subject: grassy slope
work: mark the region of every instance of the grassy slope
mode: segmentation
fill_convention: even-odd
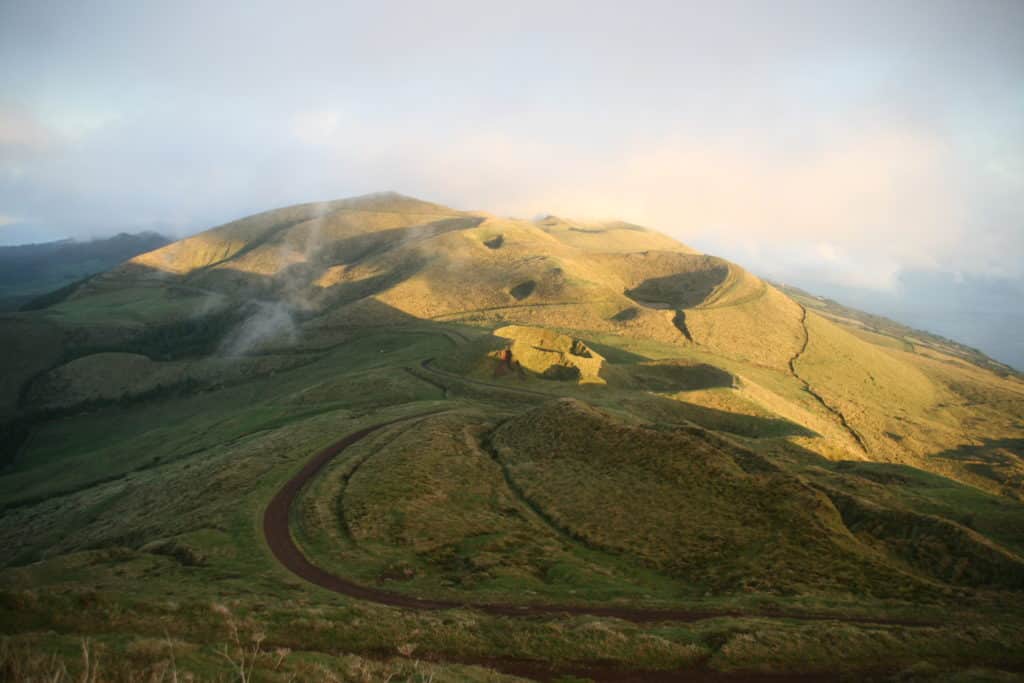
[[[0,344],[5,351],[0,356],[0,422],[15,411],[25,383],[37,374],[56,364],[62,357],[64,332],[58,326],[36,317],[10,315],[0,317]]]
[[[230,638],[221,602],[242,621],[244,634],[266,633],[266,648],[289,648],[284,672],[308,671],[315,661],[340,675],[352,661],[382,673],[412,666],[400,659],[387,664],[333,658],[336,652],[396,654],[409,643],[416,656],[536,658],[564,663],[602,657],[640,667],[692,666],[703,659],[716,669],[812,670],[846,664],[905,666],[924,659],[946,668],[977,661],[1004,662],[1018,631],[995,623],[964,628],[805,626],[770,620],[719,619],[688,625],[638,627],[615,621],[584,618],[521,621],[471,615],[401,614],[308,589],[275,566],[264,549],[255,523],[269,494],[311,451],[358,425],[437,407],[427,386],[422,400],[360,416],[360,409],[344,408],[278,426],[228,445],[224,443],[106,484],[5,515],[3,528],[23,533],[60,552],[91,547],[110,548],[55,556],[46,563],[3,573],[7,629],[20,633],[53,630],[51,637],[16,636],[15,645],[30,644],[35,652],[76,646],[75,633],[90,633],[109,661],[127,648],[135,671],[167,661],[164,629],[173,637],[178,666],[206,676],[225,669],[212,644]],[[507,514],[517,506],[511,495],[472,494],[476,487],[501,491],[493,464],[466,443],[463,431],[480,429],[479,404],[465,419],[435,418],[431,429],[439,448],[421,449],[411,433],[386,435],[363,455],[379,458],[361,483],[365,516],[360,546],[363,561],[338,552],[324,521],[311,537],[304,525],[297,531],[319,561],[373,581],[382,572],[397,590],[481,591],[480,595],[561,596],[600,600],[694,592],[671,578],[557,536],[521,507],[519,516]],[[344,400],[346,380],[419,354],[438,353],[451,344],[443,337],[421,339],[418,345],[401,335],[396,358],[380,359],[381,337],[359,339],[337,350],[344,363],[316,392],[283,393],[282,401]],[[308,493],[307,503],[328,503],[318,514],[329,522],[336,478],[329,473]],[[755,605],[765,597],[756,591],[747,597],[716,598],[724,606]],[[834,597],[814,602],[816,607],[866,605],[861,595],[851,603]],[[441,669],[439,674],[483,681],[490,673]],[[260,666],[270,672],[278,656],[264,655]],[[420,534],[432,514],[445,521]],[[486,522],[491,532],[480,536],[480,522]],[[407,566],[416,572],[409,582],[403,573]],[[777,586],[793,578],[780,572]],[[379,402],[398,400],[382,393]],[[357,398],[367,402],[365,387]]]
[[[783,369],[787,367],[789,360],[798,352],[802,339],[799,308],[773,288],[760,283],[741,282],[735,286],[741,291],[705,308],[699,307],[686,313],[687,324],[695,340],[713,352],[738,359],[747,363]]]
[[[625,552],[679,579],[692,595],[747,592],[785,595],[852,592],[863,597],[882,589],[888,597],[928,590],[900,572],[887,567],[850,537],[829,500],[757,457],[739,459],[718,444],[686,431],[658,431],[627,424],[575,402],[560,402],[505,424],[495,435],[495,447],[526,497],[547,511],[555,522],[595,546]]]
[[[273,645],[307,651],[286,658],[288,671],[306,671],[317,660],[341,671],[337,650],[377,656],[402,650],[449,658],[522,657],[570,663],[605,657],[640,667],[695,666],[804,670],[854,663],[899,668],[923,659],[944,668],[976,661],[1005,665],[1020,647],[1021,593],[1011,591],[1021,550],[1024,507],[1012,497],[1020,488],[1021,386],[952,357],[908,352],[889,337],[855,336],[810,313],[803,328],[799,306],[736,268],[685,316],[692,343],[673,322],[676,311],[647,305],[626,294],[646,280],[622,265],[638,258],[596,253],[602,234],[614,251],[687,249],[635,228],[502,220],[384,197],[266,214],[207,236],[203,248],[117,272],[47,312],[17,320],[52,320],[75,334],[107,335],[174,318],[257,291],[314,306],[292,363],[203,384],[83,407],[37,426],[14,467],[0,478],[0,541],[9,549],[0,595],[6,629],[37,648],[69,647],[77,633],[96,633],[105,652],[138,652],[139,667],[166,661],[166,647],[138,642],[160,639],[164,627],[183,641],[182,662],[205,676],[224,668],[208,643],[226,639],[226,616],[209,605],[220,599]],[[513,620],[475,615],[409,615],[361,604],[306,587],[270,561],[256,525],[269,495],[310,453],[359,426],[442,406],[458,411],[412,429],[381,433],[332,465],[303,495],[296,536],[315,561],[349,577],[417,595],[466,596],[488,600],[680,604],[755,610],[767,606],[895,615],[955,612],[973,625],[935,628],[800,625],[776,620],[720,619],[689,625],[636,626],[600,619]],[[480,335],[504,322],[537,323],[579,338],[607,359],[600,386],[494,376],[485,357],[496,341]],[[844,444],[840,412],[879,458],[931,468],[992,492],[896,465],[869,462]],[[526,414],[537,397],[491,389],[479,381],[584,401]],[[417,367],[428,356],[471,381]],[[57,340],[52,357],[36,354],[43,370],[67,352]],[[471,326],[416,322],[421,317],[457,318]],[[314,231],[334,240],[307,254]],[[359,325],[387,321],[399,327],[359,332]],[[154,377],[188,362],[155,363]],[[386,665],[357,660],[383,677]],[[487,673],[444,673],[482,681]],[[187,275],[152,277],[164,267]],[[927,553],[907,554],[923,538]]]
[[[394,396],[388,394],[389,382],[376,377],[373,392],[355,391],[365,375],[376,367],[390,366],[386,374],[400,384],[411,381],[399,366],[445,349],[449,343],[442,337],[368,335],[286,374],[269,376],[221,390],[105,407],[95,411],[51,421],[35,432],[12,470],[0,479],[0,505],[7,506],[29,500],[39,499],[165,462],[320,412],[342,408],[365,409],[379,403],[398,402],[409,397],[409,391],[398,390]],[[325,390],[324,381],[358,369],[358,373],[333,391]],[[419,382],[412,393],[437,397],[437,390]]]
[[[1011,443],[1019,437],[1024,411],[1024,386],[1014,378],[1002,378],[980,368],[934,360],[884,346],[874,346],[814,314],[808,314],[807,325],[810,336],[806,352],[796,362],[797,371],[843,416],[866,444],[875,460],[905,463],[946,474],[995,491],[1013,493],[1022,471],[1016,457],[1002,463],[995,459],[996,470],[981,468],[972,469],[944,454],[962,445],[970,450],[1006,435]]]
[[[955,358],[975,366],[990,370],[1002,376],[1019,375],[1012,368],[990,358],[978,350],[934,334],[912,328],[884,317],[871,314],[844,306],[833,300],[812,295],[798,288],[784,285],[775,285],[796,301],[847,328],[855,334],[873,343],[912,352],[916,350],[923,354],[937,353],[947,358]]]
[[[509,487],[499,463],[483,448],[484,433],[494,427],[476,410],[434,417],[398,433],[382,435],[334,465],[304,500],[298,535],[305,548],[320,564],[368,583],[381,582],[402,593],[445,595],[471,593],[479,599],[499,601],[513,594],[534,602],[559,599],[648,601],[657,597],[673,599],[679,591],[671,580],[634,563],[596,550],[578,542],[552,526]]]

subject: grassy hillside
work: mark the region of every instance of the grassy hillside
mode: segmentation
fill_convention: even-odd
[[[968,364],[986,368],[1002,376],[1018,374],[1014,369],[987,356],[978,350],[944,337],[922,330],[915,329],[887,318],[848,307],[828,298],[816,296],[794,286],[775,284],[784,292],[798,302],[848,329],[857,335],[879,345],[923,354],[962,360]]]
[[[562,401],[505,424],[493,437],[498,456],[525,497],[547,512],[553,523],[593,546],[628,555],[676,578],[697,595],[753,591],[770,594],[808,594],[849,590],[865,596],[882,586],[896,595],[918,588],[911,579],[883,566],[873,554],[858,547],[828,499],[756,455],[689,430],[659,430],[627,423],[574,401]]]
[[[1024,664],[1024,382],[948,346],[904,344],[887,330],[856,328],[728,263],[631,224],[504,219],[386,194],[281,209],[246,218],[132,259],[40,310],[7,315],[0,322],[4,343],[0,521],[0,678],[77,676],[99,659],[102,680],[239,678],[239,660],[262,680],[665,680],[761,673],[924,678],[999,676]],[[294,492],[285,520],[298,554],[333,580],[333,590],[290,572],[268,542],[264,512],[313,462],[322,464]]]

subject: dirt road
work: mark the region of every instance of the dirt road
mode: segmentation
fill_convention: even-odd
[[[928,625],[922,622],[907,620],[790,612],[771,610],[750,614],[740,612],[685,609],[647,609],[638,607],[540,604],[478,603],[479,602],[420,598],[355,583],[318,567],[305,557],[292,539],[289,518],[292,505],[305,484],[318,474],[329,461],[373,432],[398,423],[422,419],[442,411],[436,411],[384,422],[353,432],[318,453],[276,493],[264,513],[263,528],[267,543],[276,559],[292,573],[309,582],[326,589],[355,598],[393,607],[418,610],[470,609],[492,615],[520,617],[571,615],[587,615],[621,619],[637,623],[666,621],[689,622],[718,617],[737,617],[782,618],[806,620],[840,620],[850,622],[902,625]]]
[[[354,598],[403,609],[422,610],[470,609],[492,615],[515,617],[586,615],[621,619],[634,622],[693,621],[724,616],[773,617],[806,620],[834,620],[882,624],[925,625],[921,622],[774,611],[764,611],[754,614],[683,609],[658,610],[617,606],[597,606],[534,604],[527,605],[478,603],[469,601],[427,599],[395,593],[355,583],[318,567],[305,557],[292,539],[289,518],[292,506],[304,485],[314,477],[337,455],[374,432],[395,424],[422,419],[445,411],[435,411],[388,421],[355,431],[316,454],[274,496],[264,513],[263,526],[267,543],[276,559],[293,574],[317,586]],[[831,674],[774,675],[738,672],[728,674],[703,669],[672,671],[628,670],[605,663],[578,663],[556,664],[504,658],[466,660],[443,658],[446,662],[481,665],[509,674],[541,680],[552,680],[566,676],[617,683],[675,681],[721,682],[822,681],[835,680]]]

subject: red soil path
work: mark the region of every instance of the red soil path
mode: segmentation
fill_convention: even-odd
[[[398,423],[425,418],[440,411],[391,420],[355,431],[319,452],[275,494],[264,514],[263,527],[268,546],[276,559],[296,576],[325,589],[351,597],[393,607],[416,610],[470,609],[492,615],[521,617],[572,615],[586,615],[621,619],[633,622],[657,622],[666,621],[689,622],[718,617],[783,618],[805,620],[839,620],[849,622],[902,625],[930,625],[924,622],[910,620],[842,615],[799,613],[769,610],[751,614],[734,611],[714,611],[675,608],[669,609],[646,609],[637,607],[537,604],[484,603],[416,597],[358,584],[320,568],[303,555],[291,536],[289,517],[292,505],[306,483],[316,476],[327,463],[346,449],[376,431]]]

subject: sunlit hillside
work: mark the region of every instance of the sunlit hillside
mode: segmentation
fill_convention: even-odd
[[[267,680],[310,679],[323,652],[348,651],[369,680],[416,674],[403,668],[422,657],[443,680],[501,680],[498,673],[550,679],[622,669],[639,680],[655,673],[898,671],[919,662],[935,671],[1024,664],[1024,383],[1018,375],[950,346],[911,343],[791,296],[739,266],[630,223],[496,217],[386,193],[273,210],[229,223],[141,255],[53,297],[46,307],[0,318],[3,440],[0,482],[0,598],[7,672],[43,671],[34,647],[68,648],[93,633],[106,658],[128,653],[123,677],[155,672],[170,646],[184,668],[211,677],[218,672],[217,642],[248,658],[257,633],[266,641],[251,659]]]

